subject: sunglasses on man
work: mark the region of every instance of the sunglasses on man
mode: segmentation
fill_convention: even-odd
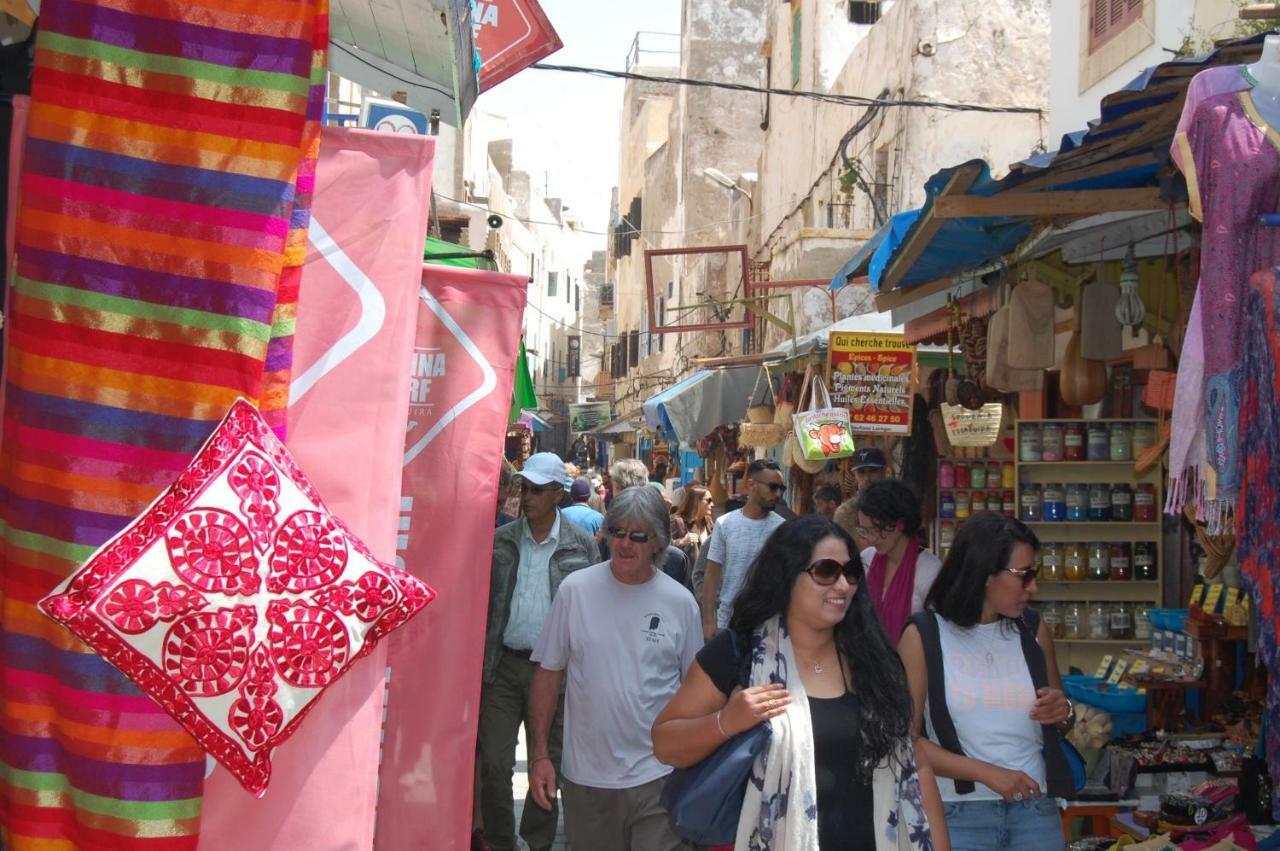
[[[563,486],[553,483],[537,486],[526,481],[521,483],[521,493],[531,495],[539,496],[551,492],[558,492],[563,490]]]
[[[787,490],[787,486],[780,483],[769,483],[752,480],[755,484],[765,486],[773,493],[784,494]]]
[[[640,544],[644,544],[650,541],[653,536],[648,533],[637,531],[631,531],[617,527],[612,527],[607,530],[608,535],[612,538],[619,540],[626,538],[635,543]]]
[[[856,560],[841,562],[834,559],[827,558],[816,560],[805,569],[815,583],[825,586],[833,585],[842,573],[850,585],[858,585],[862,578],[863,572],[861,563]]]

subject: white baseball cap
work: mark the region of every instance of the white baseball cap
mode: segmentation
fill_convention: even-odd
[[[545,485],[552,482],[563,484],[566,478],[565,465],[562,459],[554,453],[547,452],[533,454],[528,458],[521,469],[515,475],[523,478],[535,485]]]

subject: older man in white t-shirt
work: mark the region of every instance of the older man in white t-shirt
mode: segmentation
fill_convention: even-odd
[[[670,539],[669,515],[665,501],[650,488],[629,488],[616,494],[606,517],[605,532],[612,544],[610,560],[574,573],[561,584],[531,659],[538,664],[530,700],[530,790],[535,803],[548,810],[555,799],[557,776],[548,746],[558,691],[567,677],[562,760],[565,829],[571,848],[595,851],[672,851],[686,847],[672,829],[659,795],[670,769],[654,757],[650,728],[660,711],[679,688],[702,643],[697,605],[687,589],[658,569]]]

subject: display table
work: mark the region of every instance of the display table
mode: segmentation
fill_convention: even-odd
[[[1067,801],[1061,815],[1064,840],[1069,843],[1073,840],[1072,826],[1074,819],[1086,819],[1082,836],[1096,835],[1115,836],[1122,835],[1113,832],[1112,821],[1122,814],[1130,812],[1140,804],[1137,800],[1122,800],[1120,801]]]

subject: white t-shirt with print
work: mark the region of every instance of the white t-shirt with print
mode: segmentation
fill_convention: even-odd
[[[567,671],[562,772],[568,780],[583,786],[614,789],[634,788],[669,774],[672,769],[654,757],[651,732],[653,722],[679,688],[703,643],[700,615],[695,601],[686,588],[660,571],[643,585],[629,585],[616,580],[607,561],[572,573],[562,581],[531,659],[547,669]]]

